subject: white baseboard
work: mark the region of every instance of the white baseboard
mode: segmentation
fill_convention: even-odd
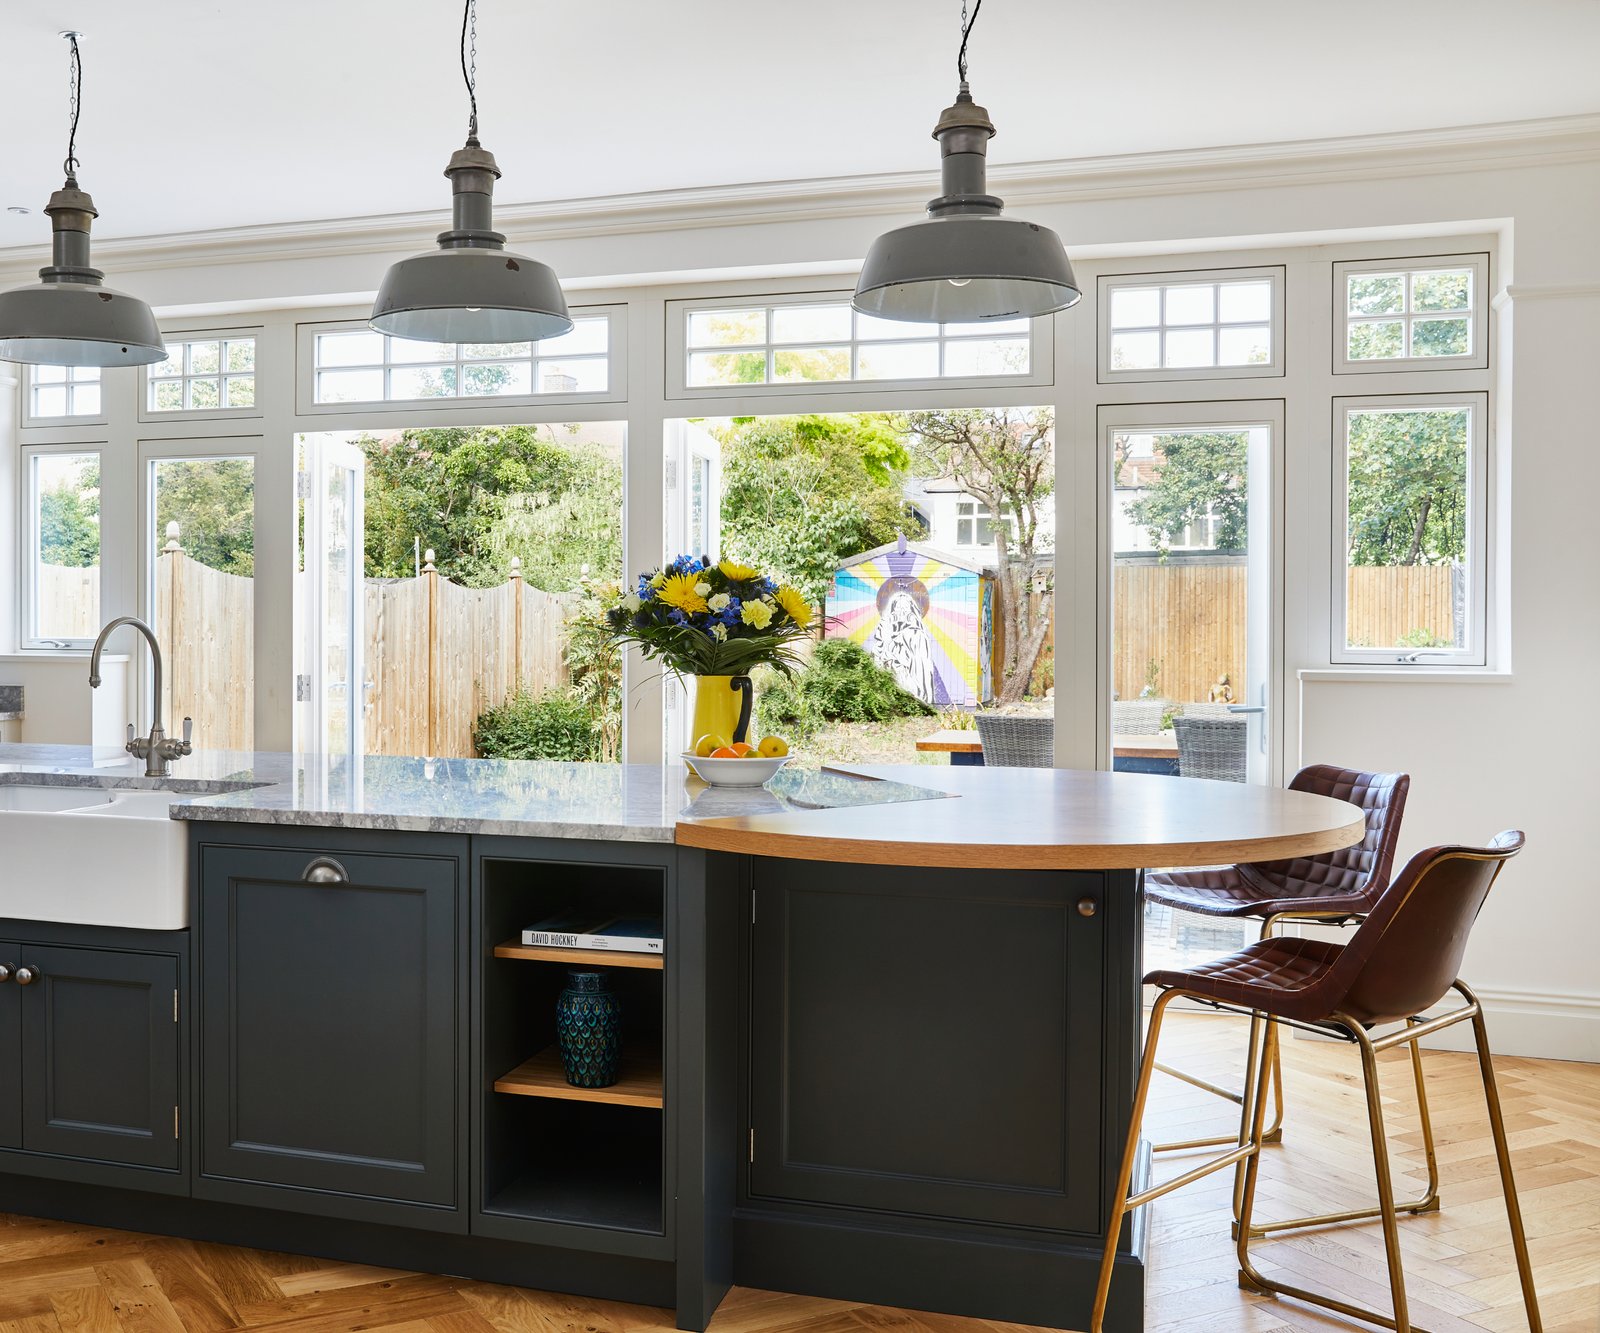
[[[1600,1063],[1600,995],[1575,993],[1498,990],[1474,987],[1484,1010],[1490,1046],[1496,1055],[1510,1055]],[[1425,1049],[1470,1050],[1473,1044],[1469,1024],[1459,1024],[1422,1042]]]

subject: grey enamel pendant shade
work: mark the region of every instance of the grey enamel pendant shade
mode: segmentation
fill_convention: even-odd
[[[558,279],[550,266],[504,249],[505,237],[492,228],[492,186],[500,174],[493,155],[472,139],[453,155],[444,173],[452,183],[452,228],[438,236],[438,249],[397,262],[387,271],[374,304],[370,325],[376,330],[404,338],[451,343],[525,342],[558,337],[574,327]]]
[[[985,109],[974,103],[964,82],[956,102],[944,111],[932,135],[941,146],[942,195],[929,202],[927,218],[880,235],[869,249],[853,300],[855,310],[881,318],[922,323],[962,323],[1039,316],[1070,307],[1082,297],[1061,239],[1049,228],[1003,216],[1003,200],[986,192],[986,149],[996,130]]]
[[[77,366],[130,366],[157,363],[165,358],[166,350],[153,313],[144,301],[101,285],[102,272],[90,266],[90,225],[97,212],[91,198],[70,175],[64,187],[53,194],[45,210],[52,222],[52,263],[40,271],[40,282],[0,293],[0,359],[31,364]]]

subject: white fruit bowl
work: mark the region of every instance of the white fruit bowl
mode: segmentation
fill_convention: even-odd
[[[753,787],[763,785],[774,777],[789,760],[789,756],[773,758],[757,757],[725,758],[720,759],[696,757],[692,751],[685,751],[681,756],[686,765],[708,784],[715,786]]]

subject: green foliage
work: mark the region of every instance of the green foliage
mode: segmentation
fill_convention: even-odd
[[[176,521],[180,528],[179,545],[189,557],[215,570],[251,578],[254,572],[254,462],[249,458],[165,460],[157,464],[155,541],[159,550],[165,543],[167,522]]]
[[[1247,490],[1245,482],[1248,454],[1248,433],[1240,431],[1163,432],[1156,437],[1161,465],[1154,484],[1127,510],[1133,521],[1145,527],[1155,548],[1165,557],[1173,538],[1212,512],[1216,517],[1214,548],[1228,553],[1246,550],[1247,528]]]
[[[1466,410],[1373,409],[1349,414],[1348,464],[1349,558],[1352,565],[1383,566],[1450,563],[1465,558],[1469,415]]]
[[[63,479],[38,495],[40,563],[57,567],[88,568],[100,564],[100,515],[99,468],[97,463],[85,463],[76,479]]]
[[[366,459],[366,572],[369,577],[407,577],[414,572],[415,541],[435,551],[439,573],[467,586],[494,586],[506,580],[512,555],[521,557],[527,585],[552,592],[576,587],[586,564],[596,574],[621,569],[622,470],[620,460],[601,445],[557,434],[576,427],[495,426],[412,429],[381,437],[363,436],[359,442]]]
[[[587,711],[591,731],[597,739],[599,759],[609,762],[619,759],[622,724],[622,658],[619,644],[611,635],[604,621],[604,608],[617,594],[617,585],[584,582],[582,594],[565,626],[567,636],[564,656],[572,681],[571,691]]]
[[[828,639],[817,645],[807,670],[787,682],[775,677],[762,683],[758,690],[758,705],[761,730],[802,737],[812,733],[828,721],[881,722],[905,716],[934,715],[935,709],[904,690],[889,671],[882,668],[859,644],[847,639]]]
[[[552,690],[536,695],[520,689],[503,703],[482,713],[474,723],[473,736],[476,753],[485,758],[593,761],[602,759],[600,738],[592,726],[593,717],[587,704],[573,690]]]
[[[765,569],[798,588],[813,603],[819,602],[842,559],[894,540],[898,532],[921,533],[901,495],[900,480],[910,461],[902,434],[884,414],[855,414],[846,416],[811,416],[741,419],[719,434],[723,448],[722,554]]]
[[[1396,645],[1411,648],[1447,648],[1456,646],[1453,639],[1440,635],[1425,627],[1411,629],[1397,636]]]

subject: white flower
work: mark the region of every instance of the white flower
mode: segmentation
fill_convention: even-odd
[[[725,609],[731,600],[730,595],[722,592],[708,598],[708,603],[709,609],[713,612],[719,612]]]
[[[631,615],[636,613],[642,608],[642,601],[636,593],[630,592],[622,598],[621,604],[624,610]]]
[[[709,583],[702,581],[695,585],[695,591],[700,597],[704,598],[709,596],[712,590]]]
[[[714,638],[720,641],[725,641],[728,635],[728,631],[726,626],[720,623],[713,626],[711,632]]]

